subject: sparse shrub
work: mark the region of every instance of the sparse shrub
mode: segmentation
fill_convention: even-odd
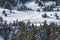
[[[0,20],[3,20],[2,16],[1,18],[0,16]]]
[[[28,10],[32,10],[33,12],[33,9],[29,8],[26,9]]]
[[[57,16],[57,13],[55,13],[54,16]]]
[[[23,5],[19,8],[17,8],[18,11],[27,10],[28,10],[27,6]]]
[[[50,14],[51,16],[53,15],[51,14]]]
[[[55,13],[56,20],[57,19],[59,19],[59,17],[57,13]]]
[[[5,18],[7,15],[8,14],[5,14]]]
[[[2,14],[4,14],[4,16],[8,16],[7,15],[5,10],[3,10]]]
[[[16,24],[14,20],[12,26],[16,26]]]
[[[50,7],[47,7],[43,8],[43,11],[50,11],[48,10],[49,8]]]
[[[42,4],[43,3],[39,2],[38,6],[42,6]]]
[[[59,9],[56,10],[59,11]]]
[[[1,18],[0,16],[0,26],[2,26],[3,20],[2,16]]]
[[[57,17],[56,15],[56,19],[59,19],[58,15]]]
[[[2,14],[6,14],[5,10],[3,10]]]
[[[40,12],[40,9],[38,7],[37,11]]]
[[[46,13],[42,15],[43,18],[47,18],[47,14]]]
[[[12,13],[12,8],[8,9],[10,10],[10,13]]]

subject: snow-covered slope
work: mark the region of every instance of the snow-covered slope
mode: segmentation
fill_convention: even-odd
[[[6,10],[7,14],[8,14],[6,18],[2,13],[2,9],[0,9],[0,16],[2,16],[5,21],[6,19],[9,24],[9,22],[13,22],[13,21],[18,19],[20,21],[28,21],[29,20],[33,23],[37,23],[44,22],[46,20],[49,24],[52,20],[52,22],[60,23],[60,20],[56,19],[54,15],[56,13],[60,16],[60,13],[59,15],[60,12],[41,12],[33,11],[17,11],[15,10],[11,11],[15,13],[13,14],[14,13],[9,13],[9,10]],[[43,18],[42,15],[43,14],[45,13],[50,17],[48,18]],[[49,15],[52,14],[52,16]]]
[[[4,17],[3,18],[3,20],[7,20],[8,24],[9,22],[13,22],[13,21],[18,19],[18,21],[26,21],[30,20],[32,22],[30,23],[34,23],[38,24],[43,23],[46,19],[47,23],[50,23],[52,20],[52,22],[56,22],[56,23],[60,24],[60,20],[56,19],[54,15],[56,13],[59,15],[60,18],[60,12],[38,12],[37,13],[36,9],[40,7],[36,6],[38,5],[33,2],[28,2],[30,3],[26,3],[26,6],[31,8],[35,10],[34,11],[22,11],[12,10],[13,13],[8,13],[11,12],[7,9],[1,9],[0,7],[0,16]],[[43,14],[45,13],[50,17],[48,18],[43,18],[42,15]],[[6,18],[2,13],[3,10],[7,11],[6,12],[6,14],[8,14]],[[51,15],[52,13],[52,17]]]
[[[38,4],[35,4],[35,1],[31,2],[24,4],[29,8],[34,9],[32,10],[36,10],[41,7],[38,7]]]

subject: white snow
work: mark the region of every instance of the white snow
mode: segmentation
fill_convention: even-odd
[[[30,20],[31,21],[31,23],[43,23],[46,19],[47,23],[50,23],[52,21],[52,22],[60,23],[60,20],[56,19],[54,15],[56,13],[60,16],[60,14],[59,14],[60,12],[37,12],[37,11],[16,11],[16,10],[13,10],[12,12],[15,12],[15,14],[12,13],[9,13],[9,15],[6,17],[4,15],[2,15],[2,12],[0,10],[1,14],[0,14],[3,17],[4,20],[7,20],[8,24],[9,22],[13,22],[13,21],[18,19],[18,21],[27,21]],[[46,13],[49,16],[49,18],[44,18],[42,17],[42,14]],[[9,12],[9,10],[5,10]],[[52,14],[52,16],[49,15]],[[1,10],[1,9],[0,9]]]
[[[34,9],[32,10],[36,10],[41,7],[38,7],[38,4],[35,4],[35,1],[31,2],[24,4],[29,8]]]
[[[56,2],[50,1],[47,2],[46,1],[44,6],[56,5]]]
[[[1,37],[3,36],[0,36],[0,40],[5,40]]]
[[[36,10],[39,8],[41,9],[39,10],[43,10],[40,8],[44,8],[42,7],[38,7],[38,4],[35,4],[35,1],[31,2],[24,4],[29,8],[33,9],[35,11],[22,11],[12,10],[12,13],[10,13],[10,10],[6,9],[4,9],[0,8],[0,18],[2,15],[4,22],[6,19],[7,23],[13,22],[15,19],[15,22],[18,18],[18,21],[25,21],[25,22],[29,20],[32,22],[30,23],[34,23],[34,25],[40,26],[40,24],[44,24],[43,23],[46,19],[47,23],[54,22],[58,24],[60,24],[60,19],[59,19],[56,19],[54,15],[56,13],[58,14],[59,18],[60,18],[60,12],[55,11],[57,12],[52,12],[54,11],[50,12],[37,12]],[[6,12],[6,14],[8,14],[6,18],[2,13],[3,10],[7,11]],[[43,19],[42,14],[46,13],[48,16],[48,18],[44,18]],[[47,5],[51,5],[56,3],[54,2],[55,3],[52,2],[48,2],[44,4]],[[0,40],[4,40],[3,39],[0,35]],[[19,30],[17,29],[16,29],[15,33]],[[12,33],[12,31],[10,35],[9,37],[11,37]],[[19,4],[18,2],[18,5],[19,6],[22,6],[20,5]],[[12,8],[14,9],[13,6]],[[17,8],[16,6],[15,8]],[[52,17],[51,15],[52,13]],[[55,10],[56,10],[56,9],[55,8]]]
[[[53,22],[57,22],[56,23],[60,24],[60,20],[56,19],[54,15],[56,13],[57,13],[60,18],[60,12],[38,12],[36,11],[38,8],[39,8],[37,4],[36,5],[34,1],[32,2],[31,2],[24,4],[28,7],[33,9],[34,10],[35,10],[35,11],[23,11],[12,10],[13,13],[9,13],[9,10],[8,9],[4,9],[0,8],[0,16],[4,17],[3,18],[3,20],[7,20],[8,24],[9,22],[13,22],[15,19],[15,22],[18,18],[18,21],[26,21],[30,20],[32,24],[33,23],[38,24],[43,23],[46,19],[47,23]],[[45,13],[50,17],[48,18],[43,18],[42,15],[43,14]],[[8,14],[6,18],[2,13],[3,10],[7,11],[6,12],[6,14]],[[51,15],[52,13],[52,17]]]

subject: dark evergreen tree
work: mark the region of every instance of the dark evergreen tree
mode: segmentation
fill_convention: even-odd
[[[19,23],[17,18],[16,22],[16,26],[18,26],[18,22]]]
[[[16,26],[16,24],[14,20],[12,26]]]

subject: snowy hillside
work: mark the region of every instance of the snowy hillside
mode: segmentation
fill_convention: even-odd
[[[56,35],[59,36],[55,38],[60,38],[60,33],[59,30],[60,32],[60,6],[56,6],[56,2],[54,1],[46,1],[44,2],[40,0],[34,1],[36,0],[31,1],[33,0],[30,0],[26,1],[26,0],[22,2],[22,0],[21,1],[19,0],[13,0],[11,4],[11,1],[3,1],[5,0],[1,1],[0,5],[1,4],[2,4],[2,2],[5,3],[5,4],[1,5],[0,10],[0,33],[1,37],[0,35],[0,40],[6,39],[6,40],[10,39],[8,40],[15,40],[13,39],[18,40],[27,40],[25,39],[30,40],[28,39],[33,40],[33,39],[36,40],[34,39],[38,40],[42,39],[40,40],[45,40],[45,37],[47,39],[48,38],[50,40],[50,38],[49,38],[52,33],[52,36],[55,32],[56,30],[56,34],[58,30],[59,33],[58,35]],[[55,24],[53,23],[57,23],[57,25]],[[50,25],[47,25],[48,23]],[[10,4],[7,4],[8,3]],[[47,24],[46,23],[47,21]]]
[[[13,21],[18,19],[20,21],[26,21],[30,20],[32,24],[33,23],[37,23],[35,24],[39,23],[39,24],[44,22],[46,19],[47,23],[53,22],[57,22],[56,23],[60,24],[60,20],[55,18],[54,14],[55,16],[55,13],[57,13],[60,18],[60,12],[40,12],[36,11],[39,7],[38,7],[37,3],[36,5],[34,1],[32,2],[30,2],[25,4],[26,6],[33,9],[34,11],[28,11],[30,10],[22,11],[12,10],[12,13],[9,13],[11,12],[7,9],[1,9],[0,7],[0,16],[2,16],[5,21],[6,19],[9,24],[9,22],[13,22]],[[44,18],[43,19],[42,14],[46,13],[48,16],[48,18]],[[5,10],[7,15],[7,17],[5,17],[2,13],[3,10]],[[52,17],[51,15],[52,13]],[[29,5],[30,6],[28,6],[28,5]]]

